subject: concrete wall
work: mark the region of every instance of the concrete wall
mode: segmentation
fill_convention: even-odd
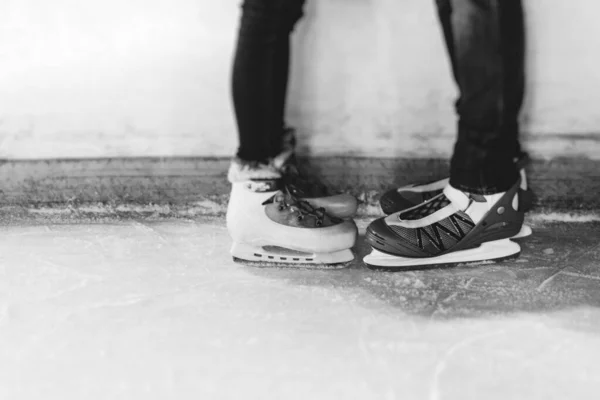
[[[8,0],[0,3],[0,157],[9,159],[126,156],[230,156],[237,144],[229,94],[230,64],[239,14],[238,0]],[[300,129],[302,150],[314,154],[351,154],[368,156],[445,157],[450,153],[454,135],[452,102],[455,95],[432,0],[313,0],[308,2],[307,15],[296,32],[289,121]],[[527,0],[529,89],[526,108],[523,114],[526,146],[538,157],[551,158],[562,154],[600,158],[600,24],[596,23],[600,5],[594,0]]]

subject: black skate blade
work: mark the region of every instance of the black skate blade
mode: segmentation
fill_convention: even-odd
[[[389,266],[379,266],[366,263],[365,264],[367,268],[374,271],[399,273],[400,272],[429,271],[430,270],[441,270],[465,267],[470,267],[490,265],[512,260],[519,258],[521,252],[496,259],[490,260],[485,260],[469,262],[461,262],[443,263],[426,265],[406,266],[397,267]]]

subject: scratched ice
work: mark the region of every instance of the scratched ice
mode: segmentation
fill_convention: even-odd
[[[190,221],[141,222],[127,221],[106,224],[3,227],[0,245],[0,399],[87,399],[521,399],[596,399],[600,383],[600,318],[598,286],[598,225],[537,226],[537,236],[526,243],[519,262],[435,271],[383,274],[366,270],[358,263],[339,271],[274,269],[249,267],[233,263],[228,254],[230,242],[221,218]],[[362,255],[368,250],[361,244],[357,251]]]

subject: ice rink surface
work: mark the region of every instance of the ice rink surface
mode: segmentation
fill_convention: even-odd
[[[598,223],[541,223],[533,224],[534,236],[524,241],[522,257],[516,261],[443,270],[396,273],[370,272],[357,261],[345,270],[306,270],[250,267],[233,263],[229,255],[230,240],[221,218],[149,222],[129,220],[98,223],[42,224],[15,224],[1,227],[0,256],[0,399],[88,400],[105,399],[345,399],[478,399],[596,399],[600,390],[600,227]],[[357,250],[359,257],[369,251],[361,241]]]

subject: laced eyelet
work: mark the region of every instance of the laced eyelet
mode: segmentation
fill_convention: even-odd
[[[297,218],[298,221],[300,221],[304,219],[304,216],[302,215],[298,215]]]
[[[322,226],[323,222],[319,220],[316,221],[316,226],[320,226],[318,227]]]

